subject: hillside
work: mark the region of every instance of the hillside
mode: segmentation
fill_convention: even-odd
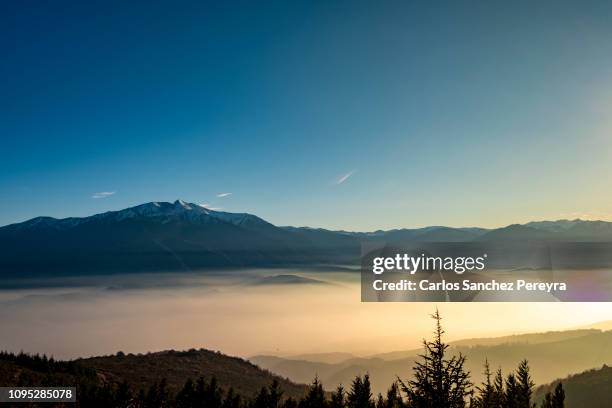
[[[566,399],[565,398],[566,408],[581,408],[585,407],[594,408],[608,408],[612,406],[612,367],[605,365],[602,368],[590,370],[561,379],[536,389],[534,395],[536,401],[541,401],[547,392],[551,392],[560,381],[565,389]]]
[[[529,360],[534,381],[538,384],[544,384],[569,374],[612,363],[612,331],[604,332],[596,330],[571,330],[566,332],[549,332],[489,339],[472,339],[451,344],[450,352],[467,355],[466,367],[472,374],[473,380],[477,383],[481,381],[483,363],[487,358],[493,368],[501,367],[505,374],[516,368],[516,362],[525,358]],[[317,373],[324,384],[350,384],[351,379],[357,374],[370,373],[374,390],[382,392],[394,378],[408,375],[415,360],[422,350],[416,349],[376,355],[366,358],[350,358],[334,364],[266,356],[253,356],[251,361],[280,375],[285,376],[297,382],[307,382]]]
[[[75,362],[82,366],[92,368],[109,378],[124,380],[138,388],[144,386],[162,378],[166,379],[170,388],[175,389],[182,387],[188,378],[197,378],[201,376],[208,379],[215,377],[222,388],[232,387],[239,393],[250,396],[265,386],[270,385],[275,378],[279,381],[284,391],[289,395],[302,395],[305,388],[270,373],[238,357],[231,357],[218,352],[201,349],[185,351],[166,351],[136,355],[130,354],[98,357],[76,360]]]
[[[456,347],[465,346],[471,347],[476,346],[490,346],[506,344],[514,344],[518,343],[523,344],[534,344],[547,343],[586,336],[599,333],[601,331],[594,328],[589,329],[581,329],[562,331],[554,331],[542,333],[533,333],[487,338],[481,338],[465,339],[453,342],[451,344]]]
[[[203,349],[186,351],[166,351],[136,355],[119,353],[115,355],[85,358],[66,362],[34,363],[28,358],[11,358],[6,355],[0,355],[0,382],[4,385],[37,384],[76,384],[97,385],[127,383],[134,392],[143,389],[147,389],[153,384],[163,379],[167,381],[168,389],[173,393],[179,391],[187,379],[197,380],[200,376],[207,380],[216,378],[221,388],[226,390],[232,387],[235,392],[250,398],[263,387],[269,386],[274,380],[278,381],[285,395],[298,397],[304,394],[305,386],[299,385],[264,370],[240,358],[227,356],[218,352]]]

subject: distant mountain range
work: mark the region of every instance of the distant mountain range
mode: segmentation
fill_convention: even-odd
[[[383,243],[388,246],[411,244],[426,250],[459,244],[478,252],[490,249],[493,253],[503,246],[504,260],[494,267],[546,267],[550,243],[563,246],[563,253],[581,254],[595,267],[612,265],[612,252],[608,246],[612,241],[612,223],[601,221],[566,220],[534,222],[495,229],[473,228],[454,228],[441,226],[369,232],[334,231],[304,227],[278,227],[252,214],[214,211],[199,205],[178,200],[173,202],[151,202],[122,210],[106,212],[88,217],[57,219],[50,217],[40,217],[0,228],[0,277],[35,276],[53,274],[124,273],[122,272],[189,270],[214,267],[249,267],[328,264],[358,264],[363,243]],[[533,252],[534,243],[543,243],[544,259],[525,265],[516,264],[518,259],[523,259],[525,251]],[[599,255],[593,259],[592,251]]]
[[[517,362],[526,358],[529,362],[531,373],[536,384],[546,384],[558,378],[607,364],[612,364],[612,331],[603,331],[592,329],[575,330],[528,334],[490,338],[462,340],[450,344],[449,353],[454,354],[462,353],[467,358],[466,367],[471,373],[472,381],[478,384],[483,380],[483,364],[487,359],[493,371],[500,367],[505,375],[516,369]],[[366,357],[359,357],[336,353],[282,357],[267,355],[252,356],[249,360],[261,367],[297,382],[304,383],[317,374],[323,384],[332,387],[340,383],[348,385],[355,375],[369,373],[372,380],[372,384],[374,392],[384,392],[390,383],[397,378],[410,378],[411,368],[422,353],[422,348],[385,353]]]

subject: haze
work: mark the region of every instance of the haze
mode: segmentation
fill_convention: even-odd
[[[437,306],[443,314],[448,340],[573,328],[611,319],[612,303],[459,303],[451,304],[413,303],[361,303],[357,273],[277,270],[257,270],[183,275],[171,274],[117,276],[55,280],[36,283],[47,285],[42,289],[20,288],[18,283],[0,291],[0,323],[3,332],[1,348],[11,350],[45,353],[64,358],[115,353],[120,350],[134,353],[168,349],[209,348],[233,355],[248,356],[261,353],[284,355],[315,352],[346,351],[363,355],[418,347],[422,338],[430,335],[432,324],[428,316]],[[326,282],[315,284],[274,284],[277,275],[293,275]]]

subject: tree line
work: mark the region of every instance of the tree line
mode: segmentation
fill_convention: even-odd
[[[396,379],[385,394],[373,395],[369,375],[356,376],[347,390],[341,384],[332,392],[326,392],[318,378],[315,378],[301,398],[286,397],[276,379],[250,398],[235,393],[233,389],[223,390],[215,378],[206,381],[202,376],[196,380],[188,379],[178,392],[172,393],[163,379],[153,384],[147,389],[135,393],[127,383],[100,385],[94,382],[86,382],[79,385],[77,406],[96,408],[316,408],[537,408],[533,398],[534,385],[527,360],[521,361],[515,371],[504,376],[500,368],[492,374],[488,361],[484,362],[484,381],[476,386],[470,381],[470,374],[464,367],[466,358],[462,354],[449,356],[447,352],[449,345],[443,342],[443,331],[440,314],[436,311],[432,316],[435,321],[434,339],[423,341],[424,351],[416,362],[411,380]],[[7,357],[33,367],[48,368],[60,364],[67,364],[61,368],[90,378],[92,372],[80,372],[78,367],[67,363],[62,363],[36,356],[30,360],[25,355],[9,355],[5,353]],[[566,405],[563,386],[560,382],[552,393],[547,393],[539,408],[562,408]]]

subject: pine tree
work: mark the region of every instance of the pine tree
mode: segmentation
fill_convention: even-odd
[[[149,389],[144,398],[143,405],[144,408],[161,408],[169,406],[169,393],[167,387],[166,379],[162,379],[159,383],[155,383],[151,385]]]
[[[564,408],[565,404],[565,393],[563,387],[561,383],[558,383],[555,389],[554,393],[552,397],[552,408]]]
[[[485,379],[481,386],[476,387],[478,392],[478,396],[474,400],[470,407],[474,406],[476,408],[495,408],[495,394],[496,394],[494,386],[491,380],[491,374],[489,365],[488,360],[485,359],[484,372]]]
[[[329,407],[332,408],[345,408],[346,406],[345,393],[344,388],[340,384],[334,392],[332,392]]]
[[[348,398],[347,399],[349,408],[372,408],[374,405],[372,398],[371,387],[368,373],[363,378],[363,379],[359,376],[356,377],[352,384],[351,390],[348,394]]]
[[[222,408],[240,408],[241,406],[241,399],[240,395],[236,395],[233,388],[230,387],[226,395],[222,404]]]
[[[517,403],[518,408],[531,408],[536,405],[531,403],[531,399],[533,392],[534,383],[531,378],[529,370],[528,361],[524,360],[520,362],[517,372]]]
[[[274,379],[272,383],[269,388],[269,408],[275,408],[279,406],[282,399],[283,392],[280,388],[280,385],[277,379]]]
[[[500,367],[498,369],[495,376],[493,387],[494,392],[493,403],[493,407],[497,408],[501,408],[504,406],[505,396],[504,381],[502,372]]]
[[[117,407],[129,407],[133,399],[133,395],[127,382],[123,381],[123,382],[119,384],[115,392],[114,398],[115,402],[114,405]]]
[[[387,408],[403,408],[404,404],[398,387],[397,381],[392,383],[391,387],[388,389],[387,394],[386,404]]]
[[[176,396],[176,408],[192,408],[195,404],[195,392],[193,382],[190,378],[185,383],[183,387]]]
[[[255,408],[270,408],[269,402],[270,398],[269,394],[268,389],[267,387],[262,387],[259,392],[256,396],[252,403],[252,407]]]
[[[547,392],[541,405],[541,408],[553,408],[552,397],[550,392]]]
[[[518,397],[518,386],[515,375],[511,372],[507,377],[505,384],[505,392],[504,397],[503,408],[519,408]]]
[[[327,406],[327,402],[325,398],[325,393],[321,383],[316,376],[309,388],[307,395],[300,401],[299,406],[301,408],[323,408]]]
[[[432,316],[436,323],[433,341],[423,341],[425,353],[420,355],[421,361],[418,361],[413,369],[414,379],[406,383],[400,382],[403,390],[406,394],[410,406],[416,408],[462,408],[466,406],[466,399],[471,393],[471,383],[469,379],[469,372],[464,370],[465,357],[460,354],[447,359],[446,352],[449,346],[442,341],[443,330],[441,324],[441,318],[437,310]]]
[[[386,404],[384,399],[381,393],[378,393],[376,401],[375,408],[386,408]]]

